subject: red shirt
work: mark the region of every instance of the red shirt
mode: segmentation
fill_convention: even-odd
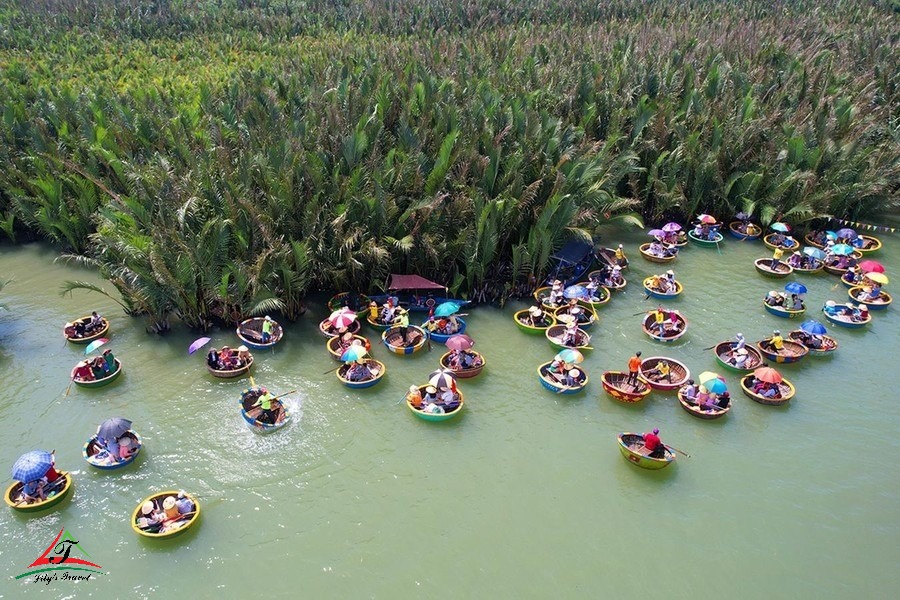
[[[636,356],[634,356],[629,359],[628,365],[629,371],[634,372],[639,371],[641,364],[641,359]]]
[[[644,445],[648,450],[652,451],[656,449],[661,443],[660,439],[657,434],[651,433],[647,433],[643,435],[644,441]]]

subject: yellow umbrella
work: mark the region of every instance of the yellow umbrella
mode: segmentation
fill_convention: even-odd
[[[882,284],[882,285],[890,283],[888,277],[882,273],[875,272],[865,273],[865,278],[873,282]]]

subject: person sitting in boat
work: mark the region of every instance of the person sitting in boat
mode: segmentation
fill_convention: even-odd
[[[802,344],[812,349],[821,349],[823,346],[823,340],[820,336],[812,334],[799,329],[795,336]]]
[[[217,370],[220,369],[220,366],[218,350],[215,348],[211,348],[207,355],[207,363],[209,367]]]
[[[151,532],[158,532],[160,529],[165,519],[164,513],[158,509],[152,500],[148,500],[141,507],[141,516],[137,520],[137,524],[140,529]]]
[[[822,310],[828,315],[833,316],[837,316],[842,313],[844,308],[844,306],[838,307],[834,300],[827,300]]]
[[[87,361],[80,361],[76,367],[74,373],[74,379],[78,381],[84,381],[82,382],[92,381],[95,379],[92,370],[89,365]]]
[[[110,349],[105,349],[102,354],[104,361],[105,368],[106,374],[112,374],[116,369],[116,360],[114,355]]]
[[[130,459],[136,450],[133,446],[131,436],[124,435],[117,439],[119,446],[119,453],[117,457],[118,461],[124,461]]]
[[[677,231],[665,231],[662,237],[662,241],[668,246],[672,247],[676,247],[674,252],[677,252],[677,247],[679,232]]]
[[[482,362],[480,358],[477,354],[463,350],[460,353],[459,364],[462,369],[470,369],[479,366]]]
[[[853,321],[858,322],[862,322],[866,321],[869,317],[868,308],[863,304],[859,304],[854,311],[851,317]]]
[[[444,410],[444,412],[453,412],[459,405],[459,394],[451,388],[443,388],[439,394],[439,404]]]
[[[345,376],[347,380],[359,382],[370,380],[374,376],[370,368],[365,360],[361,361],[355,361],[350,364]]]
[[[179,491],[177,495],[176,501],[176,505],[178,509],[179,514],[182,515],[194,512],[195,508],[193,503],[186,495],[183,491]]]
[[[121,447],[118,438],[104,439],[106,438],[98,437],[98,441],[108,453],[110,459],[115,462],[119,462],[120,460]]]
[[[177,502],[175,496],[167,496],[163,501],[163,511],[165,520],[171,520],[179,517],[181,513],[179,511],[177,507]]]
[[[558,305],[562,302],[563,298],[563,293],[562,284],[560,280],[555,280],[552,285],[547,301],[550,305],[554,306]]]
[[[251,409],[258,407],[262,410],[256,420],[262,423],[271,424],[275,424],[277,416],[276,412],[272,408],[272,403],[276,398],[270,394],[267,388],[263,387],[260,391],[261,392],[255,403],[251,407]]]
[[[675,282],[675,276],[674,271],[668,270],[665,275],[665,277],[660,277],[660,288],[663,293],[673,293],[677,290],[677,286]]]
[[[554,358],[554,359],[547,369],[549,377],[559,383],[562,382],[564,374],[568,372],[572,367],[565,362]]]
[[[665,313],[661,306],[657,306],[659,307],[654,311],[654,321],[653,326],[657,329],[660,336],[664,336],[665,326]]]
[[[672,335],[680,331],[681,327],[681,321],[677,312],[677,311],[669,309],[667,313],[668,317],[665,323],[665,335]]]
[[[743,349],[746,343],[745,339],[742,333],[740,332],[736,334],[734,343],[732,341],[732,350],[736,350]]]
[[[86,333],[86,329],[85,324],[83,320],[78,320],[73,323],[74,333],[75,338],[81,338],[85,337]]]
[[[687,400],[692,401],[696,403],[697,393],[698,395],[698,389],[693,379],[690,379],[687,381],[687,385],[682,388],[682,394]]]
[[[802,266],[803,262],[801,253],[798,251],[794,251],[791,255],[787,260],[787,264],[794,268],[799,268]]]
[[[694,236],[701,239],[705,239],[709,229],[707,225],[703,223],[699,222],[694,226],[693,232]]]
[[[667,360],[660,360],[653,369],[650,370],[644,373],[655,381],[661,381],[664,379],[669,382],[671,382],[671,368]]]
[[[223,346],[219,354],[219,363],[222,369],[229,370],[233,369],[236,358],[232,349],[228,346]]]
[[[46,481],[43,477],[38,479],[23,483],[22,494],[24,503],[30,504],[42,501],[46,499]]]
[[[784,296],[779,292],[772,289],[767,295],[765,299],[765,303],[770,306],[774,307],[779,306],[784,306],[785,302]]]
[[[566,325],[561,341],[561,344],[568,347],[577,347],[578,343],[578,331],[576,322],[573,322]]]
[[[592,302],[598,302],[602,299],[598,293],[599,288],[599,284],[595,279],[590,279],[585,287],[588,295],[588,300]]]
[[[721,409],[727,408],[730,403],[730,394],[726,389],[723,393],[719,395],[716,404]]]
[[[581,372],[577,367],[573,367],[566,372],[566,375],[562,383],[569,387],[578,387],[580,384]]]
[[[787,308],[790,310],[805,310],[805,306],[801,297],[797,294],[791,294]]]
[[[734,350],[731,357],[728,361],[736,367],[740,369],[744,368],[745,365],[749,357],[749,354],[745,347],[740,349]]]
[[[651,458],[665,458],[665,447],[658,435],[659,433],[659,428],[654,428],[652,432],[643,434],[643,442],[644,446],[648,452],[648,456]]]
[[[238,347],[237,358],[237,362],[236,367],[242,367],[250,363],[252,357],[247,346],[242,345]]]
[[[760,344],[769,348],[772,352],[779,353],[784,350],[784,340],[781,335],[779,330],[774,330],[773,335],[769,340],[765,340]]]
[[[72,338],[76,337],[75,328],[73,322],[67,322],[64,326],[64,335],[68,338]]]
[[[103,320],[101,316],[96,312],[98,311],[93,311],[91,315],[90,320],[86,328],[88,332],[92,332],[103,330]]]
[[[535,305],[529,308],[528,314],[526,318],[526,324],[530,325],[533,327],[543,326],[544,322],[544,313],[540,306]]]
[[[653,256],[663,258],[661,257],[665,257],[665,252],[661,242],[657,238],[649,245],[648,252]]]
[[[454,334],[460,330],[460,326],[458,318],[454,315],[450,315],[446,320],[446,322],[443,327],[443,330],[446,335],[450,335]]]
[[[265,344],[269,343],[274,327],[274,321],[267,314],[264,318],[262,325],[262,343]]]
[[[107,376],[106,367],[106,363],[102,356],[96,356],[91,360],[90,366],[94,379],[97,380],[102,379]]]
[[[612,269],[608,278],[605,284],[612,287],[619,287],[624,283],[624,279],[621,273],[621,268],[617,265],[612,268]]]
[[[628,264],[628,260],[625,254],[624,249],[622,244],[618,244],[618,246],[615,252],[615,259],[617,266],[623,267]]]
[[[374,301],[370,301],[368,305],[368,316],[371,321],[377,323],[379,320],[379,309],[377,303]]]
[[[416,409],[421,409],[423,402],[423,398],[421,393],[419,389],[416,385],[411,385],[405,399]]]

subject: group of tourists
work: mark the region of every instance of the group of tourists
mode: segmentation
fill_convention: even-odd
[[[547,376],[559,384],[569,387],[578,387],[582,379],[582,371],[576,365],[568,363],[555,357],[547,369]]]
[[[74,339],[80,339],[92,336],[103,329],[105,325],[103,318],[94,310],[89,318],[81,319],[71,322],[67,322],[64,327],[64,334],[67,338]]]
[[[207,354],[207,363],[209,367],[218,370],[236,370],[244,367],[252,360],[252,356],[247,346],[241,345],[235,351],[228,346],[223,346],[220,351],[213,347]]]
[[[147,500],[141,507],[140,516],[137,520],[137,526],[143,530],[154,533],[165,533],[168,527],[185,517],[193,514],[196,509],[193,502],[189,499],[183,491],[179,491],[177,496],[165,496],[160,507],[155,500]]]
[[[869,314],[868,307],[863,304],[854,305],[851,301],[844,304],[837,304],[832,300],[828,300],[824,307],[824,312],[830,316],[848,319],[853,322],[863,322],[869,320]]]
[[[764,300],[767,305],[773,307],[781,307],[791,311],[805,310],[805,306],[803,300],[800,295],[772,290],[768,292]]]
[[[728,407],[730,403],[730,393],[726,390],[719,394],[709,391],[706,387],[697,385],[693,379],[689,379],[687,383],[681,390],[682,397],[690,403],[696,405],[699,410],[706,412],[717,412]]]
[[[74,368],[73,379],[79,382],[89,382],[103,379],[113,374],[116,370],[116,360],[114,355],[110,349],[105,349],[102,354],[87,360],[83,360]]]
[[[460,396],[454,386],[437,388],[432,385],[425,386],[425,394],[423,395],[419,387],[411,385],[406,398],[411,405],[416,409],[431,414],[443,414],[455,411],[460,405]]]
[[[765,382],[757,378],[753,375],[750,375],[747,387],[754,393],[768,399],[780,399],[782,396],[781,387],[778,383]]]
[[[811,256],[805,255],[798,251],[794,251],[787,260],[787,264],[793,268],[807,270],[812,270],[818,267],[821,261]]]
[[[653,320],[649,328],[651,332],[654,331],[661,337],[671,337],[682,331],[681,323],[682,324],[677,311],[663,309],[660,305],[652,312]]]
[[[712,241],[718,240],[720,235],[718,231],[720,224],[711,224],[701,222],[697,223],[692,231],[693,236],[701,240]]]
[[[23,482],[21,493],[20,502],[24,504],[32,504],[44,501],[49,497],[55,495],[60,489],[60,485],[63,485],[65,480],[64,475],[55,469],[55,455],[51,454],[51,464],[44,474],[40,477]]]
[[[590,277],[590,281],[597,284],[599,286],[603,286],[611,288],[617,288],[622,286],[625,280],[622,274],[622,267],[618,265],[609,266],[611,265],[604,264]]]
[[[452,335],[460,331],[460,323],[455,315],[451,315],[447,317],[436,317],[433,315],[428,317],[424,327],[429,333],[435,333],[441,335]]]
[[[677,292],[678,287],[675,278],[674,270],[668,270],[664,275],[654,275],[649,278],[648,285],[649,288],[654,291],[665,294],[672,294]]]
[[[678,248],[674,243],[664,243],[661,239],[657,238],[647,247],[647,253],[655,257],[662,258],[668,258],[677,256]]]
[[[483,360],[480,354],[466,350],[459,350],[455,349],[450,351],[448,359],[448,365],[451,370],[466,370],[478,367],[483,364]]]

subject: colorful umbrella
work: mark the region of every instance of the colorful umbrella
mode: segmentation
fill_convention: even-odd
[[[666,232],[664,230],[660,229],[652,229],[647,232],[648,237],[649,236],[656,237],[660,237],[664,236]]]
[[[836,232],[830,230],[825,232],[826,238],[832,240],[837,240],[838,237]]]
[[[576,298],[586,298],[590,295],[586,287],[579,285],[573,285],[566,288],[563,293],[563,296],[568,299]]]
[[[803,248],[802,252],[806,255],[816,259],[823,260],[825,259],[826,255],[822,250],[817,248],[808,246]]]
[[[764,366],[756,369],[755,368],[754,375],[758,380],[768,383],[772,383],[774,384],[781,383],[782,377],[778,371],[770,367]]]
[[[790,226],[781,222],[777,222],[770,225],[771,229],[779,232],[786,233],[790,231]]]
[[[207,337],[201,337],[196,340],[190,344],[188,351],[189,355],[191,355],[199,349],[211,341],[211,338]]]
[[[467,335],[463,334],[457,334],[451,336],[446,340],[445,344],[449,349],[454,350],[461,351],[470,349],[475,345],[475,341]]]
[[[854,249],[850,246],[846,244],[836,244],[830,248],[831,254],[842,255],[849,255],[853,253]]]
[[[724,379],[716,373],[707,371],[700,374],[699,379],[700,384],[707,388],[708,391],[713,393],[720,394],[727,391],[727,385]]]
[[[865,260],[860,262],[858,266],[860,270],[866,273],[875,272],[880,273],[884,273],[885,270],[882,264],[876,261],[872,260]]]
[[[806,294],[808,290],[806,286],[796,281],[792,281],[785,285],[784,289],[788,292],[794,294]]]
[[[341,355],[340,359],[344,362],[349,362],[361,360],[368,354],[368,351],[363,344],[351,344]]]
[[[84,351],[85,355],[89,354],[98,348],[105,344],[109,342],[109,339],[105,338],[100,338],[93,341],[87,345]]]
[[[435,309],[434,315],[438,317],[447,317],[454,314],[459,311],[460,307],[458,303],[450,301],[446,301],[438,305]]]
[[[344,329],[350,326],[357,318],[357,314],[354,312],[349,310],[341,309],[342,310],[335,311],[330,315],[328,320],[335,329]]]
[[[837,230],[836,234],[838,239],[842,238],[852,240],[858,237],[857,233],[853,229],[847,228],[843,228],[838,230]]]
[[[875,272],[871,272],[864,275],[864,277],[870,281],[884,285],[888,284],[889,280],[887,276],[882,273]]]
[[[452,388],[455,386],[456,378],[453,371],[446,369],[441,369],[431,373],[429,377],[429,384],[439,389],[442,388]]]
[[[663,231],[668,232],[675,232],[680,231],[683,227],[679,224],[674,222],[670,222],[665,224],[662,228]]]
[[[571,364],[580,364],[584,359],[583,353],[575,349],[566,349],[561,351],[555,356],[555,360]]]
[[[114,417],[108,419],[101,423],[96,433],[101,437],[107,440],[112,440],[121,436],[126,432],[131,429],[132,421],[121,417]]]
[[[714,216],[704,213],[697,217],[698,221],[705,224],[714,224],[717,222]]]
[[[53,458],[50,452],[39,450],[24,453],[14,464],[12,468],[12,478],[19,481],[26,483],[39,479],[45,475],[47,471],[53,464]]]
[[[825,334],[827,330],[824,325],[814,319],[811,319],[804,322],[800,325],[800,329],[810,334],[816,335],[820,335]]]

